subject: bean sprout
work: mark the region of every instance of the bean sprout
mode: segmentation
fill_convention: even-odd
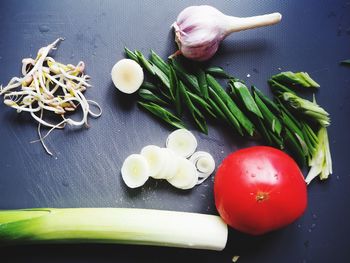
[[[26,58],[22,60],[22,77],[13,77],[5,87],[0,86],[0,95],[4,95],[4,104],[17,110],[18,113],[27,111],[38,124],[37,130],[39,139],[31,142],[40,142],[47,153],[52,156],[52,154],[45,144],[44,140],[54,129],[63,129],[67,124],[70,125],[80,127],[84,125],[88,128],[88,116],[96,118],[101,116],[102,110],[98,103],[92,100],[87,100],[83,94],[86,89],[91,86],[88,82],[90,76],[84,74],[85,64],[81,61],[75,66],[71,64],[65,65],[56,61],[52,58],[48,56],[51,50],[55,50],[58,44],[64,38],[59,38],[45,47],[39,49],[36,59],[30,58]],[[45,114],[50,112],[60,116],[61,120],[56,123],[49,122],[43,119]],[[75,112],[79,107],[82,112],[82,118],[79,120],[74,120],[70,118],[65,118],[67,113]],[[50,128],[45,135],[42,135],[41,128],[42,126]],[[96,107],[99,112],[94,112],[90,109],[90,105]]]

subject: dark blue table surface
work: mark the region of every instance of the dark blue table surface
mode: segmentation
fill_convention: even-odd
[[[101,119],[90,119],[91,129],[55,131],[47,140],[47,144],[54,153],[54,158],[45,154],[40,144],[29,144],[36,136],[36,124],[25,114],[20,114],[0,103],[0,209],[8,209],[38,207],[139,207],[216,214],[212,193],[213,181],[209,181],[190,191],[178,191],[161,182],[150,181],[139,190],[129,191],[121,180],[119,171],[123,160],[127,155],[137,152],[146,144],[163,145],[166,137],[170,130],[136,107],[135,102],[115,91],[110,78],[110,70],[114,63],[123,57],[123,46],[147,52],[151,48],[164,57],[172,53],[176,48],[170,26],[180,11],[188,5],[205,3],[212,4],[226,13],[238,16],[248,16],[278,11],[283,14],[283,21],[277,26],[233,34],[225,40],[218,54],[208,64],[222,66],[229,71],[268,92],[267,78],[281,70],[308,71],[321,85],[316,98],[332,115],[332,124],[329,129],[330,142],[334,165],[334,173],[327,182],[314,181],[308,188],[309,196],[308,209],[302,217],[293,224],[282,230],[260,237],[249,237],[230,229],[227,248],[221,252],[199,251],[181,249],[114,245],[67,245],[23,246],[0,249],[0,262],[189,262],[231,262],[233,255],[241,255],[239,262],[349,262],[350,250],[350,213],[349,196],[350,172],[347,166],[349,141],[349,131],[350,67],[339,66],[339,61],[350,58],[350,2],[342,0],[279,1],[275,0],[261,1],[169,1],[0,1],[0,83],[6,84],[11,77],[19,75],[22,58],[36,55],[38,48],[48,44],[58,37],[66,38],[54,55],[56,60],[74,64],[81,60],[85,60],[87,73],[91,75],[93,87],[86,92],[86,96],[99,102],[104,111]],[[216,125],[210,125],[208,137],[194,131],[199,140],[199,149],[211,151],[218,163],[229,153],[252,143],[233,137],[228,130]]]

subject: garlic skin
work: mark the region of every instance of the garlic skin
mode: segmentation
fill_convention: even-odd
[[[280,13],[276,13],[259,16],[244,18],[229,16],[224,14],[214,7],[206,5],[199,6],[191,6],[184,9],[178,16],[176,22],[172,25],[175,31],[175,40],[180,50],[173,55],[182,54],[187,58],[199,61],[208,60],[217,52],[219,45],[223,39],[231,33],[253,28],[275,24],[279,22],[282,17]]]

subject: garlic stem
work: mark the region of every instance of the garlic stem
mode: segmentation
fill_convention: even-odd
[[[242,17],[226,16],[227,21],[228,19],[228,24],[226,33],[228,34],[249,29],[266,26],[273,25],[281,21],[282,16],[280,13],[276,12],[277,13],[274,13],[262,15],[250,17]]]

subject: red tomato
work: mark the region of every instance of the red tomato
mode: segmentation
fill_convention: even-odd
[[[294,160],[283,152],[271,147],[259,146],[255,146],[234,152],[227,157],[219,167],[215,178],[214,191],[216,207],[220,215],[227,224],[236,229],[243,232],[254,235],[262,234],[285,226],[291,223],[301,216],[305,210],[307,205],[307,190],[303,175]]]

